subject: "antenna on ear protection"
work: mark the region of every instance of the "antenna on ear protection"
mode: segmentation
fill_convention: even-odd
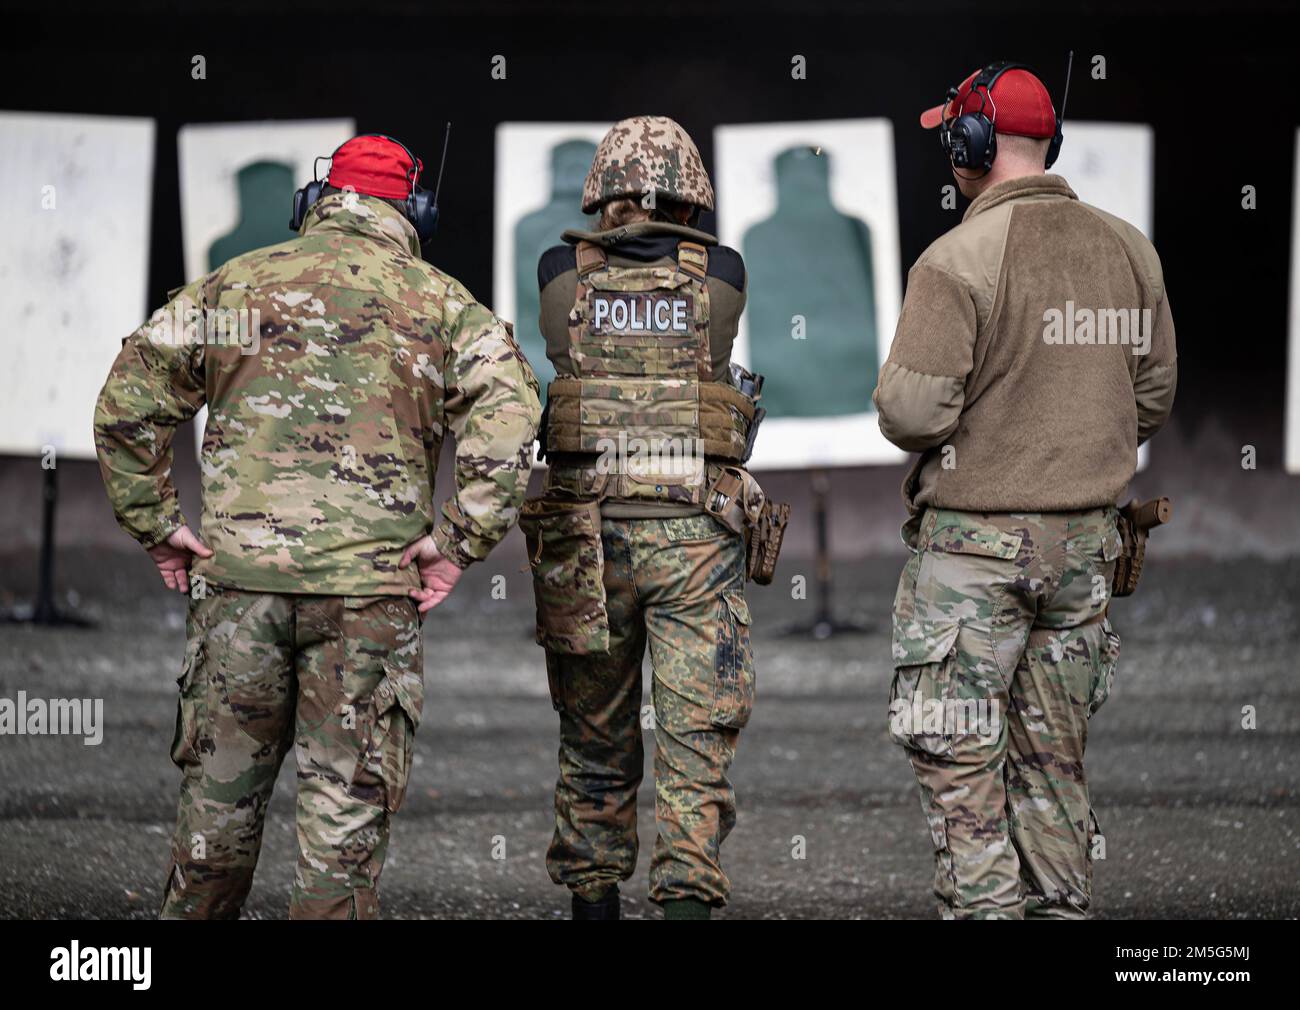
[[[444,171],[451,126],[450,121],[447,121],[446,130],[444,141],[444,146],[440,162],[440,166],[435,188],[433,199],[433,206],[435,210],[437,209],[441,183]]]
[[[414,186],[408,202],[408,217],[415,227],[421,244],[426,244],[431,240],[436,232],[439,220],[438,200],[445,163],[451,125],[448,121],[438,176],[433,193]]]
[[[1064,89],[1060,114],[1057,118],[1056,130],[1049,147],[1045,162],[1045,168],[1050,168],[1058,158],[1063,141],[1063,124],[1070,82],[1072,74],[1073,51],[1071,50],[1068,55],[1067,70],[1067,78]]]

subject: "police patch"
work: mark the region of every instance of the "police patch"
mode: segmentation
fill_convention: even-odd
[[[691,298],[679,295],[668,295],[649,292],[597,292],[592,295],[593,331],[599,333],[652,334],[688,334],[692,315]]]

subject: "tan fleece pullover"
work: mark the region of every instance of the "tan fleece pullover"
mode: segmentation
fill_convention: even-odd
[[[1080,201],[1061,176],[1033,175],[997,183],[973,201],[960,224],[931,245],[912,267],[896,334],[873,396],[883,434],[902,449],[921,453],[904,484],[904,497],[913,512],[928,505],[980,512],[1064,511],[1114,504],[1135,472],[1137,446],[1159,430],[1170,413],[1176,385],[1175,335],[1159,259],[1150,242],[1134,226]]]

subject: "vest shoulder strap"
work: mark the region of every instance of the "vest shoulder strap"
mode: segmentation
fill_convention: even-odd
[[[678,265],[681,270],[701,281],[707,281],[708,253],[706,247],[697,243],[683,240],[678,243],[677,250]]]
[[[607,255],[604,247],[589,241],[584,240],[579,242],[576,248],[576,264],[579,277],[584,277],[607,266]]]

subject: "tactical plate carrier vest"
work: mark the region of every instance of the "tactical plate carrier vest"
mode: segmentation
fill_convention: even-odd
[[[678,242],[676,265],[610,266],[604,248],[584,240],[576,248],[578,280],[575,304],[569,315],[569,349],[574,375],[558,377],[549,385],[545,448],[553,472],[549,481],[601,499],[702,504],[710,481],[722,463],[740,464],[745,458],[750,426],[755,416],[755,400],[730,383],[712,381],[706,247],[689,241]]]

